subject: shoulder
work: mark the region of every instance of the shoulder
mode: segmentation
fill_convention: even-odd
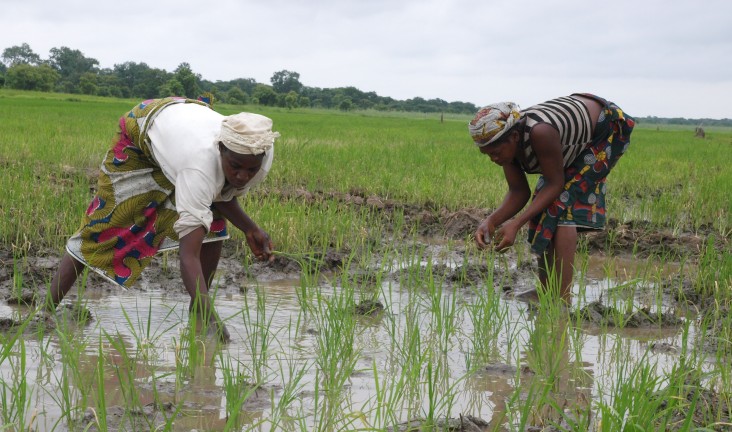
[[[545,123],[536,123],[531,129],[529,133],[530,138],[529,143],[536,153],[538,154],[546,152],[557,151],[561,152],[561,138],[557,129],[552,125]]]

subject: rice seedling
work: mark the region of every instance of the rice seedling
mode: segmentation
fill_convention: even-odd
[[[88,400],[95,378],[84,373],[80,365],[82,356],[88,347],[89,340],[79,336],[73,328],[70,320],[63,316],[57,320],[55,335],[62,360],[60,373],[54,374],[59,394],[51,393],[61,409],[62,417],[70,427],[81,417],[88,406]]]
[[[260,385],[267,381],[268,373],[268,366],[271,355],[270,344],[276,340],[278,334],[272,333],[272,321],[277,311],[277,304],[275,303],[274,308],[268,312],[267,307],[268,305],[265,292],[259,287],[255,288],[256,303],[254,308],[250,307],[248,295],[244,297],[244,306],[242,310],[243,321],[245,332],[245,339],[249,352],[251,365],[248,369],[255,386]]]
[[[222,385],[225,398],[225,411],[227,420],[226,427],[227,430],[235,430],[241,427],[239,421],[242,407],[247,398],[256,391],[257,387],[250,382],[250,376],[246,373],[246,369],[243,365],[242,362],[225,355],[220,351],[218,355],[219,361],[219,367],[222,374],[223,385]]]
[[[729,130],[703,141],[694,141],[681,130],[656,131],[638,126],[631,149],[611,175],[608,195],[610,228],[599,240],[583,240],[577,255],[577,306],[598,297],[612,309],[605,323],[590,325],[580,313],[565,313],[551,290],[529,312],[500,289],[527,284],[532,259],[525,244],[508,254],[477,253],[468,231],[446,233],[445,220],[453,211],[478,207],[488,212],[498,206],[506,191],[501,171],[477,155],[464,129],[466,119],[449,117],[442,124],[426,115],[408,115],[292,110],[256,106],[247,108],[272,117],[280,133],[276,163],[264,185],[241,200],[247,212],[272,235],[278,260],[297,262],[300,270],[291,290],[268,291],[269,281],[257,281],[255,291],[244,294],[227,291],[228,324],[247,335],[221,352],[208,339],[209,318],[192,312],[187,327],[177,334],[169,319],[174,308],[147,291],[135,294],[148,300],[120,309],[119,320],[101,322],[98,336],[68,325],[52,332],[40,325],[31,335],[15,327],[0,332],[0,381],[6,389],[8,416],[16,415],[9,398],[21,390],[13,376],[24,342],[27,371],[37,363],[54,372],[35,380],[37,395],[50,409],[38,412],[58,429],[78,428],[83,409],[92,408],[95,418],[87,428],[112,429],[107,409],[118,383],[129,428],[172,430],[183,405],[200,388],[204,373],[210,380],[212,359],[218,354],[216,389],[226,396],[220,408],[231,430],[383,430],[417,417],[437,429],[444,417],[472,408],[498,429],[524,431],[530,426],[563,430],[724,429],[730,405],[730,318],[727,314],[732,283],[729,247],[732,218],[729,209]],[[134,101],[74,96],[74,102],[54,96],[0,91],[0,166],[8,174],[0,178],[0,260],[14,259],[13,268],[0,269],[9,279],[9,294],[19,296],[21,288],[36,284],[24,267],[49,250],[59,252],[93,195],[99,163],[114,134],[118,118]],[[680,346],[678,354],[645,353],[649,341],[627,335],[627,315],[646,309],[653,318],[675,306],[675,297],[694,303],[699,318],[689,317],[669,342]],[[136,373],[148,368],[155,404],[161,403],[167,378],[175,381],[174,408],[162,411],[163,423],[129,418],[142,404]],[[488,361],[499,361],[517,369],[514,376],[498,378],[509,389],[481,388],[476,371]],[[241,405],[245,380],[270,396],[257,421],[244,422]],[[256,268],[240,233],[232,233],[230,262],[241,264],[252,279]],[[74,307],[99,305],[108,295],[83,279]],[[372,319],[353,314],[357,301],[383,301],[385,312]],[[97,344],[94,374],[81,375],[82,354]],[[599,280],[594,280],[590,260],[603,252],[609,260]],[[173,253],[163,255],[161,275],[174,277]],[[470,264],[489,269],[481,282],[471,278]],[[25,427],[35,423],[26,398],[23,414]],[[618,254],[630,255],[635,267],[612,260]],[[669,272],[651,269],[651,264],[679,264]],[[328,267],[327,254],[337,254],[342,264]],[[241,106],[216,107],[226,114],[241,110]],[[34,200],[27,200],[26,185],[34,184]],[[155,316],[153,304],[164,303],[162,316]],[[34,231],[24,225],[32,214]],[[679,241],[697,236],[701,243]],[[45,119],[59,118],[52,128]]]
[[[138,423],[144,423],[144,427],[151,429],[155,428],[153,421],[145,415],[139,416],[133,414],[144,412],[144,404],[141,399],[136,378],[139,365],[138,360],[134,353],[129,351],[123,335],[119,333],[113,334],[104,331],[104,337],[109,345],[111,350],[114,350],[115,360],[111,366],[119,384],[125,410],[123,419],[129,421],[135,428],[143,425]]]
[[[26,347],[23,339],[19,338],[16,348],[17,352],[4,358],[9,360],[11,371],[10,380],[0,379],[0,400],[1,404],[0,413],[1,426],[3,430],[16,431],[22,431],[33,426],[27,424],[29,420],[31,402],[33,398],[29,386],[27,378],[28,371],[27,368]]]
[[[291,425],[295,420],[305,418],[303,414],[294,414],[291,412],[293,403],[294,404],[301,400],[299,396],[305,387],[306,376],[312,364],[308,360],[301,363],[288,356],[283,358],[278,358],[277,363],[279,367],[279,375],[284,381],[282,384],[282,390],[276,402],[274,397],[271,398],[273,405],[271,409],[272,416],[270,422],[272,430],[287,429],[284,425]],[[302,405],[299,406],[301,411]]]
[[[108,428],[107,415],[107,407],[105,386],[106,372],[104,357],[105,359],[105,353],[102,348],[101,338],[100,338],[97,351],[96,384],[97,384],[96,393],[96,408],[94,411],[95,421],[99,432],[107,432]]]

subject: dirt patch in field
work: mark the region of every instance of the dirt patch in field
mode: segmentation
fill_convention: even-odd
[[[280,195],[284,199],[302,200],[306,204],[331,201],[351,206],[366,206],[382,212],[387,224],[397,210],[405,221],[403,234],[416,231],[426,238],[438,241],[456,240],[455,250],[448,251],[459,256],[466,252],[460,241],[469,241],[478,225],[489,213],[487,209],[467,208],[454,211],[428,203],[420,205],[410,204],[354,191],[348,193],[332,192],[313,192],[302,189],[266,191]],[[632,223],[622,224],[610,219],[605,231],[585,234],[590,254],[608,254],[638,257],[657,255],[667,260],[677,257],[696,257],[707,242],[705,235],[688,233],[674,234],[646,223]],[[273,263],[251,262],[241,248],[233,249],[233,242],[226,242],[220,264],[222,288],[242,289],[241,280],[253,279],[265,281],[298,277],[303,272],[329,273],[341,271],[353,251],[330,249],[305,255],[278,254]],[[59,259],[55,252],[28,250],[19,251],[10,245],[0,245],[0,301],[10,304],[34,306],[42,300]],[[513,291],[518,281],[532,279],[535,270],[531,264],[523,263],[501,272],[478,263],[465,263],[455,267],[436,265],[431,268],[433,276],[449,286],[460,287],[480,285],[491,279],[503,292]],[[143,274],[143,289],[164,289],[184,293],[177,266],[177,258],[173,257],[165,267],[157,259]],[[668,290],[677,300],[696,305],[700,308],[713,307],[713,301],[696,291],[688,279],[668,282]],[[349,269],[351,280],[365,282],[375,277],[368,269]],[[99,289],[114,290],[114,286],[96,274],[89,274],[88,283]],[[400,268],[384,276],[397,280],[410,277],[410,268]],[[717,235],[715,246],[725,250],[729,248],[729,240]],[[586,311],[588,316],[620,316],[616,313],[603,314],[598,311]],[[626,324],[635,322],[636,317],[624,317]],[[640,320],[638,326],[658,324]]]

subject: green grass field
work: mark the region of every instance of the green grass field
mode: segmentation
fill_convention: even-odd
[[[298,216],[293,221],[289,202],[272,199],[271,191],[296,188],[322,192],[356,192],[365,196],[374,195],[406,203],[454,210],[466,207],[494,208],[501,202],[506,187],[500,169],[479,153],[466,133],[467,118],[450,118],[441,123],[436,115],[379,116],[376,112],[350,113],[220,105],[215,108],[225,114],[251,110],[271,117],[282,136],[276,144],[275,162],[265,185],[246,201],[247,210],[271,231],[284,222],[277,217],[288,217],[287,223],[301,224],[320,230],[322,225]],[[5,171],[0,184],[3,196],[0,218],[0,239],[2,243],[59,249],[78,224],[79,217],[91,198],[90,188],[95,184],[94,174],[112,140],[119,117],[137,101],[37,93],[2,91],[0,95],[0,163]],[[608,216],[619,221],[641,221],[676,231],[711,230],[726,238],[732,233],[732,210],[729,191],[732,186],[732,132],[713,132],[704,140],[693,137],[693,131],[646,128],[639,126],[634,133],[631,147],[608,179]],[[296,230],[302,238],[280,240],[280,246],[307,245],[303,238],[313,238],[309,229]]]
[[[40,324],[32,309],[0,301],[0,430],[172,430],[303,431],[404,430],[404,421],[418,417],[424,430],[448,430],[442,420],[480,413],[491,423],[482,430],[524,432],[530,426],[562,431],[729,430],[732,409],[731,374],[732,234],[732,131],[709,130],[706,139],[695,138],[693,128],[637,127],[629,150],[608,178],[609,240],[626,228],[639,229],[634,240],[659,249],[681,236],[696,239],[679,255],[638,256],[633,243],[622,248],[624,261],[614,261],[614,247],[598,252],[581,243],[576,266],[576,309],[598,297],[609,310],[607,321],[590,325],[578,311],[568,313],[548,293],[532,311],[503,292],[507,286],[536,283],[524,249],[518,246],[508,255],[477,251],[470,241],[433,235],[428,241],[406,216],[406,208],[436,215],[467,209],[493,209],[501,203],[506,188],[501,169],[477,151],[467,132],[468,117],[368,112],[343,112],[216,105],[223,115],[249,110],[270,116],[281,135],[275,146],[275,161],[266,182],[242,200],[246,212],[270,234],[280,255],[298,259],[301,267],[295,282],[235,280],[215,303],[238,339],[227,347],[219,347],[196,332],[179,282],[168,282],[172,288],[85,293],[85,281],[79,282],[67,305],[89,304],[98,319],[85,325],[56,318],[56,328]],[[5,292],[44,291],[49,281],[25,277],[24,269],[47,255],[58,257],[93,196],[97,169],[115,134],[120,116],[140,101],[0,90],[0,251],[4,258],[0,282]],[[324,276],[312,255],[325,251],[342,252],[343,267]],[[378,316],[358,316],[353,312],[361,300],[379,300],[386,311]],[[343,199],[346,194],[400,203],[388,210]],[[590,277],[589,258],[599,258],[601,275]],[[167,280],[167,254],[155,273]],[[15,315],[26,314],[9,325],[5,315]],[[675,323],[664,327],[653,320],[662,318]],[[640,329],[633,321],[646,319]]]

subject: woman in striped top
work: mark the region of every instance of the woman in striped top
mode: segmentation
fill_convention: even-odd
[[[543,287],[559,286],[561,297],[569,303],[570,299],[578,231],[605,228],[605,183],[607,175],[627,149],[635,121],[614,104],[594,95],[586,94],[573,94],[545,102],[520,111],[515,103],[507,102],[489,105],[481,109],[469,124],[469,131],[480,151],[503,168],[508,185],[508,191],[501,205],[480,224],[474,235],[477,244],[481,249],[490,246],[501,252],[514,244],[518,230],[528,223],[531,251],[538,255],[539,277]],[[532,197],[526,174],[541,174]],[[549,280],[550,275],[556,275],[556,279]],[[525,208],[531,196],[531,203]]]

